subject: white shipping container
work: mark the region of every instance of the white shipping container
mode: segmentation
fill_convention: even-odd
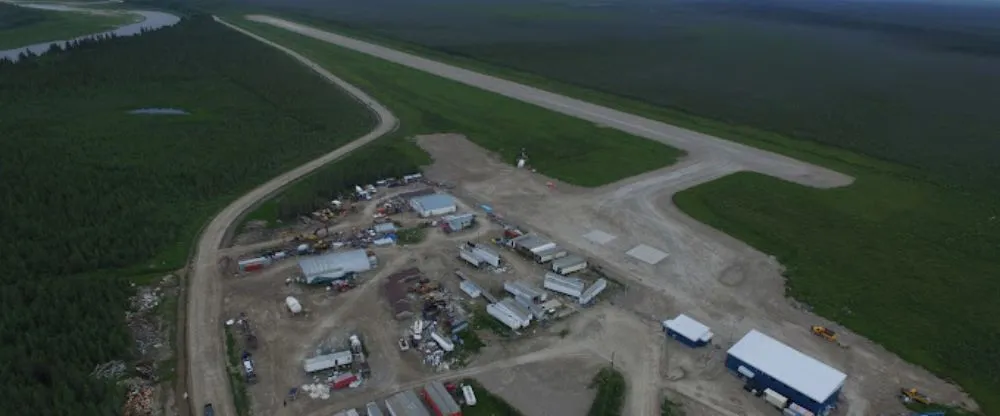
[[[467,385],[463,385],[462,388],[463,395],[465,399],[466,405],[473,406],[477,404],[477,400],[474,392],[471,386]]]
[[[770,389],[764,389],[764,397],[765,401],[779,409],[782,409],[786,407],[788,400],[786,397]]]
[[[431,337],[444,351],[449,352],[454,351],[454,346],[452,342],[441,336],[436,332],[432,332]]]

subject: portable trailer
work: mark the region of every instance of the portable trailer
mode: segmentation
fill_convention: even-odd
[[[588,265],[586,259],[578,255],[572,255],[572,254],[552,261],[551,271],[563,275],[565,275],[586,269]]]
[[[576,298],[578,298],[584,293],[586,283],[581,279],[562,276],[554,273],[546,273],[543,283],[543,288]]]
[[[606,289],[607,285],[607,280],[603,278],[597,280],[594,284],[584,291],[579,300],[579,304],[586,306],[591,304],[596,297]]]

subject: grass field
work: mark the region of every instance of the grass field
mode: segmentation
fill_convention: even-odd
[[[627,383],[623,374],[612,367],[604,367],[593,377],[590,388],[597,388],[597,393],[591,406],[586,416],[621,416],[625,398]]]
[[[93,14],[78,12],[68,12],[41,10],[19,7],[4,3],[0,3],[0,50],[12,49],[20,47],[49,41],[66,40],[85,35],[106,31],[136,21],[136,15],[124,13],[117,13]]]
[[[474,379],[464,379],[459,383],[470,385],[473,389],[475,393],[477,402],[476,406],[464,406],[461,413],[465,416],[522,416],[522,413],[515,408],[500,397],[493,394]]]

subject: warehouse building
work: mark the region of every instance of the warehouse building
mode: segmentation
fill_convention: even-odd
[[[473,226],[475,223],[475,213],[462,213],[464,214],[448,215],[442,217],[442,227],[445,232],[457,232]]]
[[[426,384],[422,390],[422,394],[424,399],[435,415],[440,416],[461,416],[462,412],[458,404],[440,381],[434,381]]]
[[[351,277],[355,274],[371,270],[377,263],[377,259],[373,256],[369,256],[365,250],[358,249],[332,253],[313,257],[300,257],[298,264],[302,276],[307,284],[325,284]]]
[[[679,314],[676,318],[663,321],[662,325],[666,335],[692,348],[699,347],[706,345],[711,341],[713,334],[709,328],[703,324],[683,314]]]
[[[565,275],[586,269],[588,265],[586,259],[578,255],[570,255],[554,260],[552,263],[551,271],[563,275]]]
[[[748,383],[754,389],[762,390],[770,403],[780,407],[783,400],[786,407],[793,403],[821,416],[826,416],[833,410],[846,379],[846,374],[823,363],[753,329],[731,348],[727,352],[726,367]]]
[[[306,373],[310,373],[338,368],[344,366],[351,365],[353,362],[353,356],[351,351],[341,351],[330,354],[322,355],[304,360],[304,369]]]
[[[418,396],[411,390],[407,390],[389,397],[385,402],[388,413],[392,416],[430,416],[430,414],[421,402]]]
[[[446,194],[431,194],[410,199],[409,203],[412,209],[422,217],[438,216],[453,213],[457,211],[457,206],[453,197]]]

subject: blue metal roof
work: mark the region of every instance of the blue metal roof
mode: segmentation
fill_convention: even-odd
[[[411,201],[419,205],[423,210],[430,211],[436,210],[453,206],[455,205],[454,198],[447,194],[434,194],[413,198]]]

